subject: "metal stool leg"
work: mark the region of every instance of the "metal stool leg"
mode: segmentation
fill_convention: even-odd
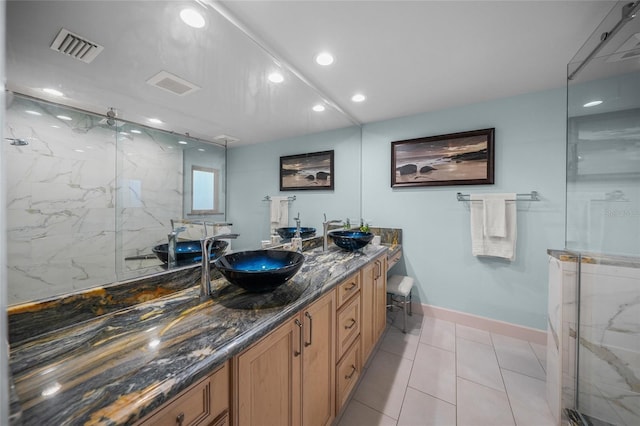
[[[407,322],[407,296],[404,296],[403,307],[403,328],[402,332],[406,334]]]
[[[409,296],[409,315],[412,316],[412,292],[410,289]]]

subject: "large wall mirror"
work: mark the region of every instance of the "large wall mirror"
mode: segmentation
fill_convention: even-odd
[[[178,220],[190,223],[182,236],[198,239],[204,231],[197,222],[216,224],[206,232],[224,231],[226,222],[251,223],[253,211],[236,210],[235,217],[228,217],[230,199],[227,165],[229,152],[255,144],[284,140],[353,126],[354,122],[270,51],[215,1],[7,1],[6,62],[8,97],[3,148],[7,156],[8,291],[9,304],[35,300],[161,272],[167,268],[151,250],[165,241]],[[179,16],[186,6],[199,12],[205,21],[200,28],[189,26]],[[259,242],[263,236],[248,225],[239,231],[247,241]],[[323,115],[309,113],[311,106],[320,102],[327,107]],[[271,187],[259,190],[261,182],[251,182],[253,192],[272,193]],[[276,71],[284,81],[275,84],[268,79]]]

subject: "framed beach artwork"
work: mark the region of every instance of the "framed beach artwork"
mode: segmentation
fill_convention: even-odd
[[[494,128],[486,129],[391,142],[391,187],[494,184]]]
[[[334,150],[326,151],[280,157],[280,191],[293,190],[334,190]]]

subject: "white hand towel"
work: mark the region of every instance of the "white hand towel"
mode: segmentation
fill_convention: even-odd
[[[273,196],[271,197],[270,212],[270,230],[272,234],[275,233],[275,229],[281,227],[288,227],[288,197]]]
[[[515,259],[516,237],[517,226],[516,221],[516,205],[515,201],[505,201],[508,200],[515,200],[515,194],[500,194],[504,201],[505,206],[504,213],[504,217],[505,237],[490,236],[485,229],[485,223],[491,224],[492,220],[485,221],[485,195],[494,195],[492,194],[479,194],[475,195],[471,195],[470,212],[472,248],[472,254],[475,256],[489,256],[505,258],[512,261]],[[489,208],[490,213],[495,205]]]
[[[494,237],[506,237],[507,233],[507,223],[506,212],[507,208],[506,203],[507,200],[515,200],[515,194],[484,194],[479,197],[482,198],[483,210],[483,223],[485,236]]]

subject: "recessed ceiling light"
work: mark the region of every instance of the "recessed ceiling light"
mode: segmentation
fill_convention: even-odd
[[[85,151],[81,149],[74,149],[75,152],[82,153]]]
[[[163,123],[162,120],[155,118],[150,118],[147,120],[151,123],[156,124],[161,124]]]
[[[180,17],[184,23],[194,28],[200,28],[204,27],[205,23],[205,19],[199,12],[195,10],[190,8],[185,8],[180,13]]]
[[[32,110],[26,110],[25,113],[37,116],[41,116],[42,114],[39,112]]]
[[[360,94],[356,94],[352,96],[351,100],[354,102],[363,102],[366,98],[364,95]]]
[[[59,129],[61,127],[57,125],[51,125],[52,129],[53,128]]]
[[[274,83],[280,83],[284,81],[284,78],[282,74],[278,72],[274,72],[270,74],[269,73],[268,80]]]
[[[330,53],[326,52],[322,52],[317,55],[315,59],[318,64],[323,66],[327,66],[330,65],[334,62],[334,58],[333,57]]]
[[[137,134],[141,134],[142,132],[140,130],[134,129],[130,131],[132,132],[131,133]]]
[[[183,142],[182,140],[178,142],[179,144],[184,145],[188,144],[188,142],[184,141]]]
[[[321,104],[317,104],[312,107],[313,111],[317,112],[321,112],[325,110],[325,107],[322,105]]]
[[[203,148],[199,148],[198,151],[203,152],[206,150]]]
[[[56,117],[61,120],[67,121],[71,121],[72,119],[71,117],[63,115],[57,115]]]
[[[59,97],[63,96],[63,93],[55,89],[49,88],[43,88],[42,91],[50,95]]]
[[[603,101],[601,100],[593,100],[595,101],[591,101],[584,104],[583,107],[591,107],[599,105],[603,103]]]

